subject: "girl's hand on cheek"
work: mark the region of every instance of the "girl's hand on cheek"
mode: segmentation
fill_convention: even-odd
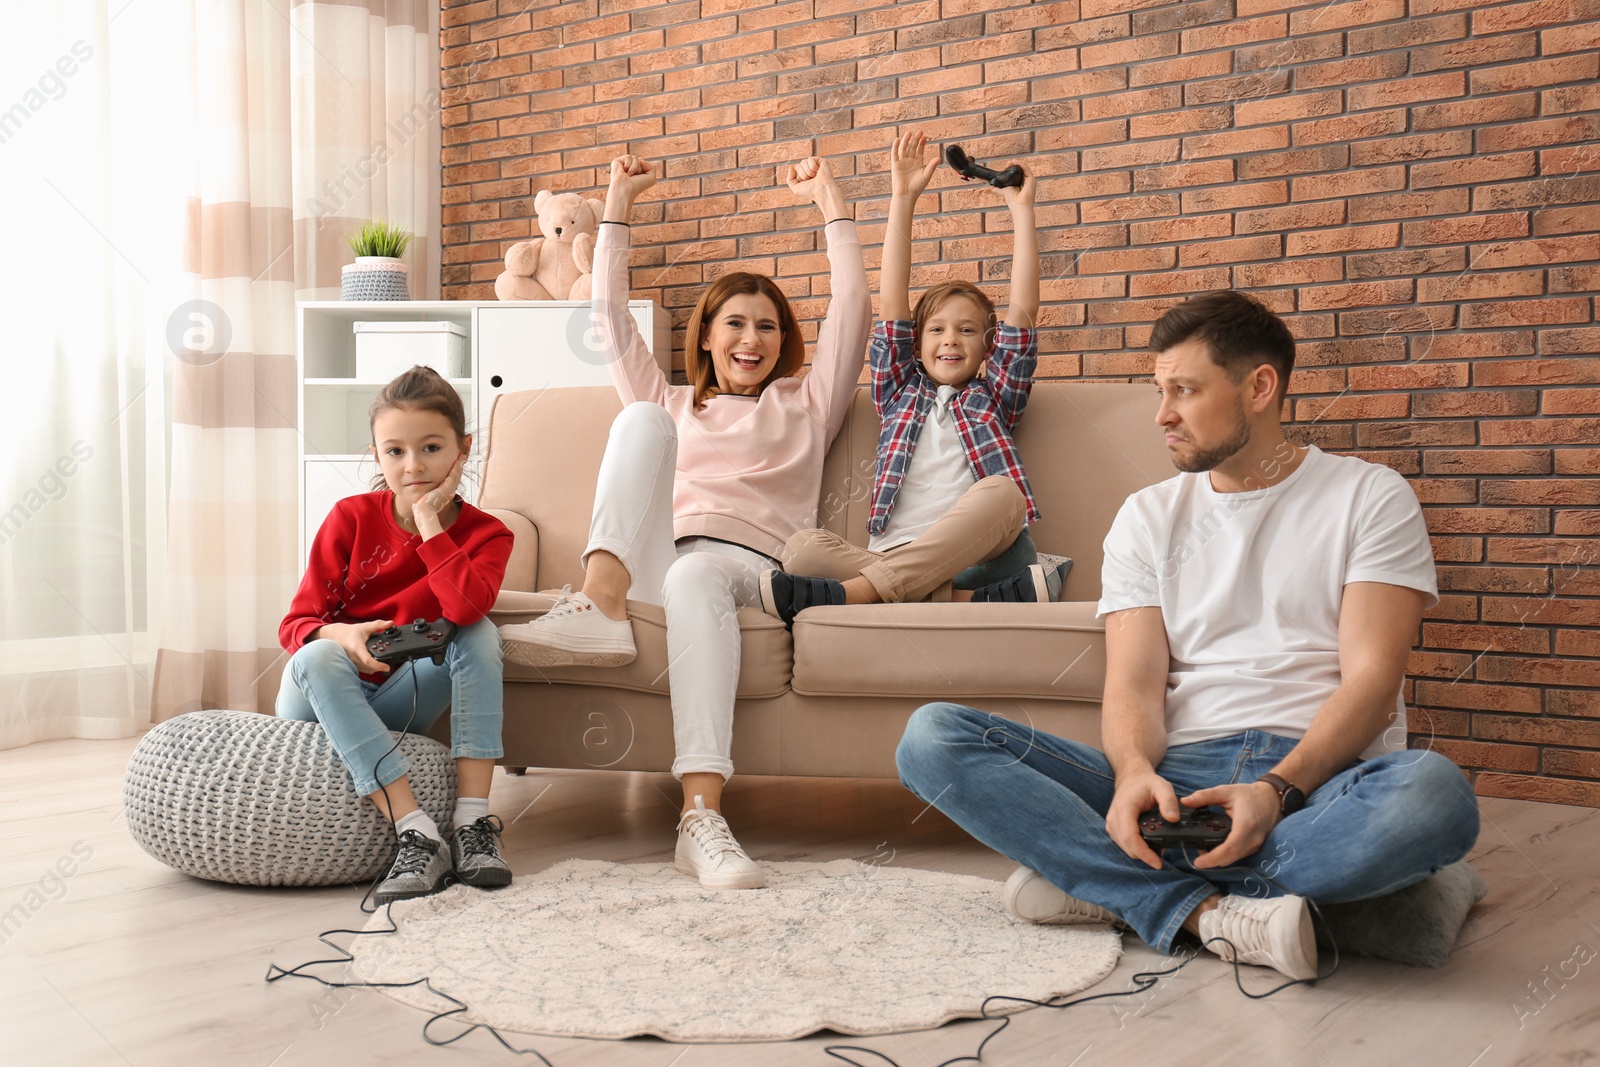
[[[457,458],[444,482],[418,500],[413,506],[413,517],[419,533],[424,533],[424,526],[430,519],[437,523],[440,515],[449,507],[459,487],[466,457],[465,452]]]

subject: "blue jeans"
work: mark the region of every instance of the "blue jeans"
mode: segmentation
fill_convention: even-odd
[[[358,794],[369,795],[408,772],[409,762],[390,736],[389,730],[423,733],[450,707],[451,711],[452,757],[494,759],[502,756],[503,689],[501,648],[498,630],[487,617],[461,629],[446,649],[443,666],[424,658],[397,666],[381,684],[363,680],[344,649],[332,640],[311,640],[293,655],[283,675],[274,710],[278,718],[320,722],[350,773]]]
[[[1105,820],[1114,792],[1114,773],[1103,752],[969,707],[936,702],[922,707],[912,716],[896,753],[901,780],[913,793],[938,808],[984,844],[1040,874],[1071,896],[1106,908],[1124,920],[1150,946],[1167,953],[1187,916],[1215,892],[1274,897],[1287,891],[1325,904],[1374,897],[1403,888],[1466,856],[1480,829],[1477,802],[1460,771],[1446,758],[1430,751],[1401,751],[1354,763],[1312,792],[1303,810],[1278,822],[1257,853],[1228,868],[1196,872],[1176,849],[1165,850],[1161,871],[1128,857],[1106,832]],[[1275,766],[1298,742],[1258,730],[1168,749],[1157,770],[1182,797],[1205,786],[1252,781]]]

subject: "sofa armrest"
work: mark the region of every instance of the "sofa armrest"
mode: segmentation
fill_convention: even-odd
[[[484,512],[500,520],[514,535],[514,546],[508,562],[501,589],[512,590],[533,591],[538,589],[537,574],[539,539],[537,528],[528,518],[517,512],[502,509],[488,508]]]

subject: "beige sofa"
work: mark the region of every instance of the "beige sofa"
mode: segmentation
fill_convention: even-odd
[[[1040,550],[1074,558],[1061,604],[927,604],[813,608],[797,619],[793,633],[755,608],[740,611],[741,655],[732,758],[739,774],[895,777],[894,750],[909,715],[923,703],[944,699],[965,703],[1069,737],[1097,744],[1099,703],[1104,674],[1104,631],[1093,615],[1100,588],[1101,543],[1120,504],[1130,493],[1174,474],[1153,418],[1157,400],[1150,385],[1039,382],[1016,437],[1044,518],[1032,529]],[[526,621],[549,607],[552,589],[581,584],[579,558],[586,541],[600,457],[620,401],[609,387],[506,393],[494,405],[479,501],[513,530],[517,544],[492,618],[498,625]],[[630,666],[611,669],[506,667],[505,759],[508,766],[667,770],[674,756],[663,611],[659,606],[629,602],[639,656]],[[818,524],[864,544],[879,422],[863,388],[826,460]]]

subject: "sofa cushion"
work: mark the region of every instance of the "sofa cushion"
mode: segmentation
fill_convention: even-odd
[[[533,668],[507,662],[504,666],[505,681],[593,685],[606,688],[668,694],[668,661],[664,609],[658,605],[629,600],[627,604],[639,657],[624,667],[575,667]],[[789,634],[781,623],[757,609],[744,608],[736,614],[741,636],[740,672],[736,692],[738,698],[768,698],[782,695],[790,686],[792,647]],[[560,594],[553,592],[533,593],[502,589],[488,617],[498,626],[526,622],[548,611]]]
[[[941,699],[1048,697],[1099,702],[1105,678],[1104,627],[1095,617],[1093,601],[1049,604],[982,603],[978,604],[923,603],[810,608],[795,619],[793,690],[804,696],[875,696]]]

